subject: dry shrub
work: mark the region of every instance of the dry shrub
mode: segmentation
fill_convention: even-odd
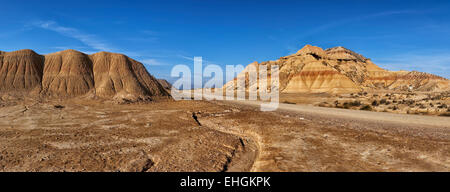
[[[364,106],[360,108],[360,110],[371,111],[374,109],[369,105],[364,105]]]

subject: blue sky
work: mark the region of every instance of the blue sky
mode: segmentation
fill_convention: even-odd
[[[381,1],[267,1],[263,0],[255,1],[172,1],[168,0],[164,1],[72,1],[68,3],[61,1],[33,1],[25,0],[9,1],[0,0],[1,9],[0,14],[0,50],[7,51],[22,49],[32,49],[41,54],[49,53],[67,49],[75,49],[89,54],[100,51],[120,52],[144,63],[151,74],[157,77],[172,80],[169,75],[173,66],[179,64],[193,65],[192,57],[202,56],[206,64],[229,65],[246,65],[254,61],[276,60],[280,57],[294,53],[305,45],[310,44],[326,48],[337,46],[343,46],[366,56],[382,67],[392,70],[417,70],[437,74],[450,79],[450,1]]]

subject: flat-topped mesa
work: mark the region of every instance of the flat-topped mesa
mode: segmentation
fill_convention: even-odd
[[[74,50],[66,50],[46,55],[45,56],[45,60],[41,94],[47,96],[68,97],[84,95],[94,88],[94,79],[92,69],[92,63],[88,55]]]
[[[136,61],[124,55],[120,54],[105,52],[100,52],[89,56],[93,63],[93,69],[95,85],[95,91],[97,96],[101,97],[119,99],[135,100],[148,99],[148,97],[157,96],[169,96],[169,95],[155,78],[148,73],[143,64]]]
[[[43,71],[43,58],[32,50],[27,49],[11,52],[3,52],[0,56],[0,91],[32,91],[40,88],[42,75]]]

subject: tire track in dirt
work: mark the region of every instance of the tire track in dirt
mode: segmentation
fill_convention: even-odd
[[[236,136],[239,140],[239,145],[234,147],[231,156],[227,156],[227,161],[224,165],[223,172],[255,172],[258,159],[260,155],[261,150],[260,143],[260,139],[259,135],[240,132],[229,127],[224,127],[215,123],[207,118],[198,118],[199,122],[206,128],[223,133],[230,134]]]

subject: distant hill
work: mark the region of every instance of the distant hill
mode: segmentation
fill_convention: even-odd
[[[295,54],[283,57],[275,61],[255,62],[249,65],[242,73],[247,73],[249,70],[249,66],[254,66],[257,68],[262,65],[265,66],[278,65],[280,70],[280,91],[283,93],[319,93],[323,92],[332,93],[347,93],[356,92],[364,90],[407,90],[411,89],[417,91],[444,91],[449,90],[449,80],[438,76],[426,73],[413,71],[389,71],[381,68],[376,65],[369,59],[361,55],[343,47],[336,47],[324,50],[315,46],[307,45]],[[236,80],[226,83],[224,88],[231,89],[231,86]],[[250,87],[258,85],[249,85],[248,77],[245,84]]]
[[[155,97],[167,97],[170,95],[157,80],[151,75],[150,75],[142,64],[122,54],[103,52],[89,55],[73,50],[67,50],[45,55],[40,55],[31,50],[22,50],[11,52],[0,52],[0,92],[23,92],[42,97],[50,97],[63,98],[80,96],[90,94],[102,98],[134,101],[141,100],[150,100]]]

